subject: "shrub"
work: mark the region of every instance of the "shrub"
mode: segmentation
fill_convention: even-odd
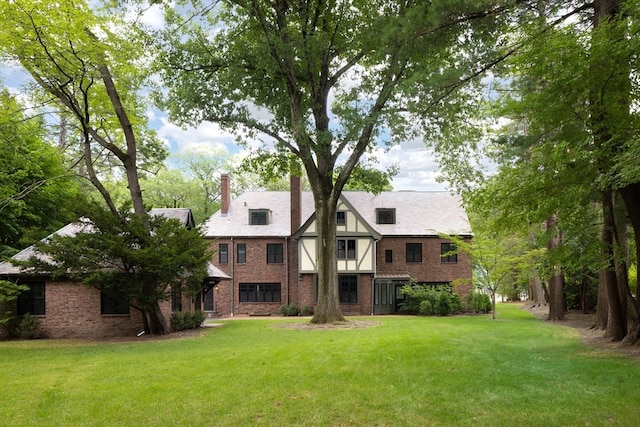
[[[203,311],[199,310],[195,310],[191,315],[193,328],[199,328],[202,324],[204,321],[206,317]]]
[[[301,315],[304,316],[308,316],[313,314],[313,309],[311,306],[307,305],[306,305],[302,308]]]
[[[431,315],[435,314],[443,316],[452,314],[452,312],[461,310],[461,303],[458,295],[453,296],[449,288],[445,286],[438,286],[434,287],[421,285],[405,285],[402,289],[402,293],[406,295],[405,302],[400,306],[400,311],[410,313],[425,315]]]
[[[284,304],[279,307],[279,314],[283,316],[297,316],[298,314],[298,308],[296,304]]]
[[[26,313],[23,317],[18,327],[18,333],[20,337],[27,339],[33,339],[38,337],[40,330],[40,321],[37,316],[33,316],[31,313]]]
[[[27,286],[22,285],[18,285],[12,282],[0,280],[0,340],[7,339],[11,332],[15,332],[16,323],[15,308],[15,302],[20,294],[20,293],[29,289]]]
[[[446,316],[452,314],[452,306],[451,297],[448,292],[439,292],[437,298],[436,304],[434,310],[437,315],[442,316]]]
[[[430,300],[423,300],[420,304],[418,314],[426,316],[432,315],[434,314],[434,310],[433,305]]]
[[[492,306],[490,297],[486,294],[476,292],[472,292],[467,295],[467,304],[469,309],[475,313],[487,313],[491,311]]]
[[[172,332],[176,332],[191,329],[196,329],[200,327],[205,318],[204,312],[197,310],[193,312],[173,312],[170,320]]]
[[[421,314],[420,309],[421,303],[426,300],[430,301],[433,307],[435,305],[436,297],[436,291],[432,288],[421,285],[404,285],[401,291],[406,297],[400,308],[401,313],[402,312],[417,314],[417,313]]]
[[[462,300],[461,299],[460,295],[454,293],[450,295],[452,296],[451,297],[452,313],[457,313],[462,312],[463,308]]]

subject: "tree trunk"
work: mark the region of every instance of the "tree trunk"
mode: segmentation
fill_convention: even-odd
[[[554,262],[549,281],[549,309],[548,320],[559,321],[564,320],[565,316],[564,291],[564,276],[560,265]],[[550,252],[559,247],[561,243],[561,239],[557,224],[558,220],[554,213],[547,221],[547,229],[549,234],[548,249]]]
[[[145,316],[147,317],[149,324],[148,323],[149,330],[147,331],[153,335],[165,335],[170,333],[170,328],[167,320],[161,310],[160,305],[158,301],[154,301],[151,306],[146,309]]]
[[[587,314],[590,312],[589,305],[590,302],[589,297],[589,289],[591,285],[591,280],[589,276],[585,274],[581,279],[580,292],[580,300],[581,310],[583,314]]]
[[[492,319],[495,320],[496,320],[496,293],[494,289],[491,293],[492,312]]]
[[[129,191],[131,196],[134,212],[141,217],[144,225],[149,230],[149,223],[145,216],[146,212],[143,201],[142,192],[139,182],[137,166],[137,142],[133,126],[123,105],[109,69],[106,65],[101,65],[99,68],[103,82],[111,103],[116,114],[126,142],[127,149],[125,154],[121,152],[116,154],[122,162],[125,169]]]
[[[605,284],[608,302],[608,315],[607,328],[605,336],[610,337],[612,341],[621,341],[625,336],[627,331],[626,320],[620,297],[620,292],[617,281],[614,245],[615,227],[612,196],[612,192],[606,189],[603,193],[603,225],[602,236],[603,258],[606,264],[603,276]]]
[[[619,190],[625,205],[628,217],[634,232],[636,255],[636,262],[640,264],[640,183],[633,183]],[[633,323],[632,327],[628,332],[628,337],[625,336],[624,343],[635,344],[640,340],[640,319],[637,318],[640,316],[640,281],[636,274],[636,284],[628,284],[635,287],[635,297],[631,297],[634,310],[633,311],[636,318]]]
[[[596,324],[599,329],[603,330],[607,330],[608,320],[609,304],[608,302],[606,284],[606,268],[602,267],[599,271],[598,293],[597,297],[596,318]]]
[[[545,289],[540,278],[536,272],[533,278],[529,278],[529,286],[530,298],[536,306],[546,305],[548,300],[546,296]]]
[[[328,192],[318,188],[315,192],[316,221],[318,237],[317,241],[318,249],[318,294],[316,310],[311,323],[328,323],[344,321],[344,317],[340,309],[337,264],[336,253],[337,255],[336,225],[335,221],[337,205],[337,200],[332,200],[330,188]]]

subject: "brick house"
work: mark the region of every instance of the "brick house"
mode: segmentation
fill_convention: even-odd
[[[451,255],[452,242],[440,237],[442,233],[472,239],[472,234],[467,216],[458,198],[447,192],[385,192],[378,195],[348,191],[342,193],[337,210],[337,250],[341,309],[346,315],[396,314],[404,298],[399,289],[411,280],[425,284],[451,284],[455,280],[463,279],[467,284],[455,287],[455,291],[462,294],[471,289],[471,260],[463,253]],[[207,221],[205,233],[216,253],[212,263],[231,278],[202,296],[212,310],[209,314],[221,316],[275,314],[282,304],[314,307],[316,300],[317,262],[316,258],[317,238],[312,193],[301,190],[299,178],[291,178],[291,191],[246,192],[231,200],[229,175],[221,177],[221,209]]]
[[[59,278],[55,279],[41,274],[25,274],[20,267],[15,266],[9,262],[1,262],[0,267],[0,279],[8,280],[28,285],[30,289],[19,297],[16,310],[18,316],[28,313],[37,315],[40,321],[43,335],[52,338],[97,338],[119,336],[132,336],[143,330],[143,318],[140,312],[121,305],[98,290],[80,283]],[[190,209],[152,209],[150,214],[179,219],[185,227],[194,227],[194,220]],[[161,301],[161,307],[165,316],[169,318],[172,311],[195,308],[199,305],[197,300],[190,301],[184,297],[174,296],[171,301]],[[229,278],[210,263],[208,280],[203,285],[203,289],[209,289],[220,281]],[[74,235],[88,224],[79,222],[68,225],[54,233],[60,235]],[[18,253],[12,259],[25,260],[36,254],[33,245]]]

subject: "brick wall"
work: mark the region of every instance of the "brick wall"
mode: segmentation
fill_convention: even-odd
[[[79,283],[69,282],[45,282],[45,316],[39,316],[45,335],[52,338],[100,338],[118,336],[133,336],[143,329],[143,320],[141,314],[132,309],[129,315],[101,315],[100,300],[100,291]]]
[[[396,238],[382,238],[377,245],[377,272],[381,274],[406,273],[420,282],[450,282],[461,279],[467,279],[469,284],[459,286],[455,291],[461,294],[467,293],[471,286],[472,269],[470,257],[462,253],[458,253],[458,259],[456,263],[442,262],[441,255],[441,243],[448,243],[448,240],[437,237],[400,237]],[[406,262],[406,243],[422,243],[422,263]],[[391,250],[393,255],[392,263],[385,262],[385,250]]]
[[[229,249],[228,263],[220,263],[218,253],[214,255],[212,263],[233,278],[223,281],[219,284],[214,296],[217,314],[223,316],[261,314],[277,314],[280,306],[285,303],[296,304],[301,310],[306,304],[314,308],[315,289],[314,274],[297,275],[297,242],[278,238],[236,238],[232,239],[217,239],[211,243],[212,248],[217,250],[220,244],[227,244]],[[452,282],[466,277],[469,281],[469,285],[456,287],[456,293],[465,294],[470,289],[471,269],[470,259],[465,254],[458,254],[458,261],[454,263],[441,262],[441,244],[449,241],[436,237],[431,238],[419,237],[403,237],[401,238],[383,238],[377,245],[377,270],[379,274],[407,273],[418,281],[427,282]],[[281,301],[276,303],[248,303],[239,301],[239,283],[281,283]],[[346,314],[370,315],[372,308],[372,274],[360,274],[358,304],[341,305],[341,310]],[[268,243],[282,243],[284,252],[284,262],[280,264],[267,264],[266,247]],[[418,243],[422,243],[422,263],[406,263],[406,243]],[[245,244],[247,263],[237,264],[237,244]],[[393,250],[393,262],[385,263],[385,249]]]
[[[227,263],[220,263],[219,254],[215,253],[211,263],[233,278],[221,282],[215,292],[217,313],[222,316],[237,315],[261,314],[268,313],[277,314],[281,305],[287,303],[287,296],[290,303],[295,303],[292,293],[296,293],[297,289],[290,288],[287,284],[292,284],[297,278],[297,259],[291,259],[291,240],[280,238],[237,238],[233,239],[217,239],[211,243],[211,247],[217,251],[221,243],[228,245],[229,254]],[[281,287],[281,301],[270,303],[254,303],[240,302],[239,293],[239,287],[240,283],[279,283]],[[283,250],[283,263],[267,263],[267,244],[282,244]],[[237,263],[237,244],[246,244],[246,263]]]

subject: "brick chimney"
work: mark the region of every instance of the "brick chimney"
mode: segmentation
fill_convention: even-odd
[[[229,175],[225,173],[221,175],[220,180],[221,207],[221,215],[225,217],[228,213],[230,204],[230,179]]]
[[[290,177],[290,190],[291,218],[290,216],[291,224],[291,234],[295,233],[301,225],[301,200],[302,196],[301,191],[301,178],[292,174]]]

